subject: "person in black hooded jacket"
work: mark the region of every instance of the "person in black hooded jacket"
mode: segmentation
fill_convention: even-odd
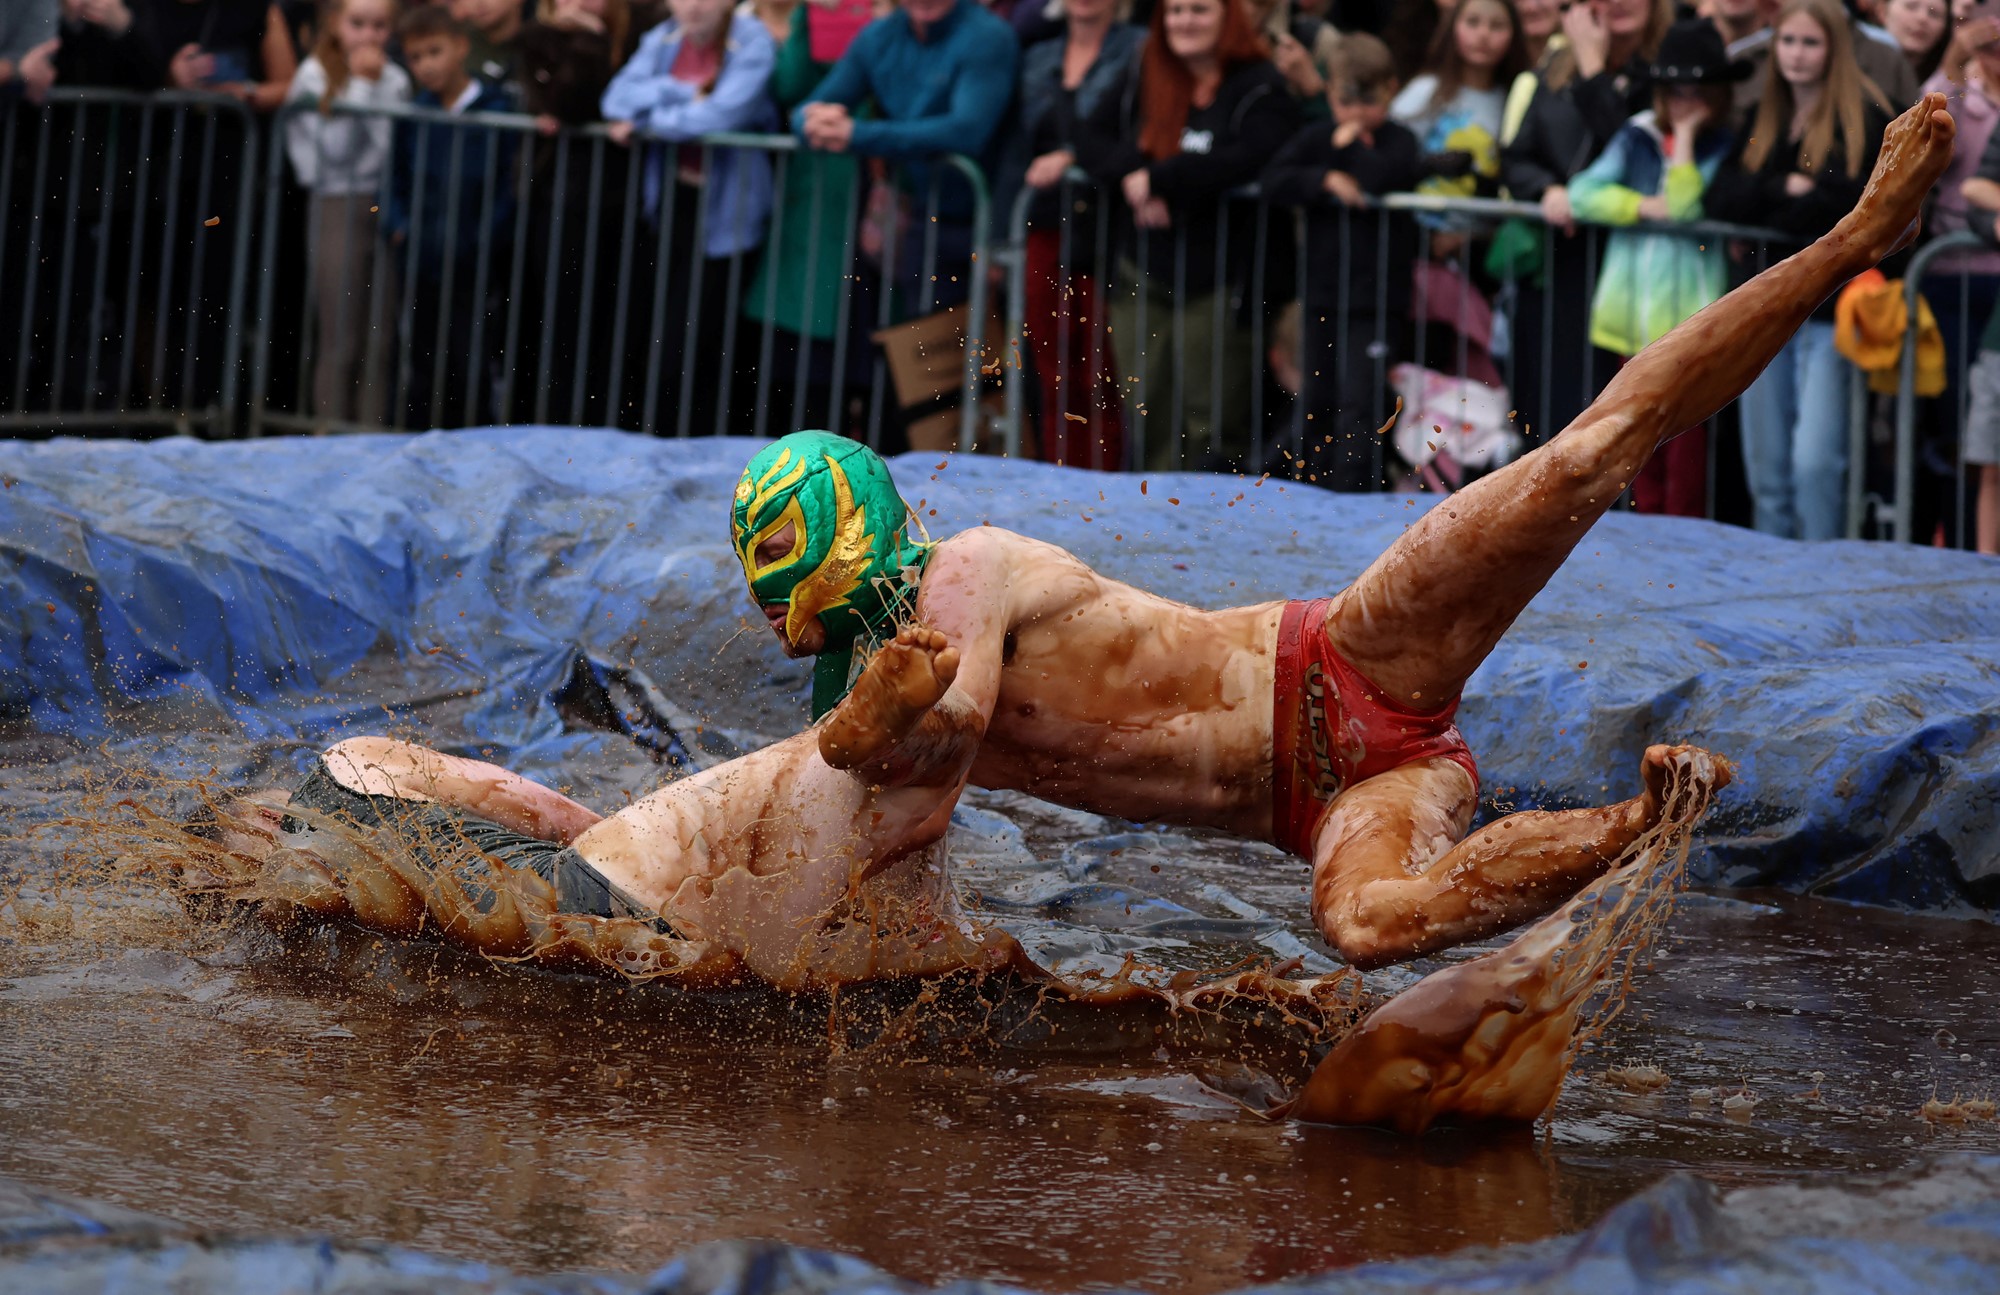
[[[1128,212],[1111,315],[1120,359],[1141,380],[1128,384],[1148,467],[1247,465],[1251,442],[1247,385],[1252,369],[1245,330],[1235,324],[1255,237],[1255,208],[1226,203],[1230,191],[1253,182],[1299,122],[1287,85],[1239,5],[1218,0],[1163,0],[1154,11],[1148,43],[1118,90],[1100,102],[1078,132],[1077,161],[1100,184],[1124,197]],[[1139,328],[1142,287],[1146,326]]]

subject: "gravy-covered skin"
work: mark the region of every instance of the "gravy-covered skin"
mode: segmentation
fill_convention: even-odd
[[[1270,836],[1273,654],[1281,603],[1206,612],[1101,576],[1062,548],[997,528],[981,526],[941,542],[923,582],[918,617],[959,647],[962,665],[952,694],[986,715],[983,738],[969,777],[974,785],[1020,789],[1055,802],[1128,818],[1218,828],[1259,839]]]

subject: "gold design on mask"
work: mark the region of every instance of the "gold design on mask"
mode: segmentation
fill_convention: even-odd
[[[815,616],[846,603],[848,596],[862,584],[861,575],[870,562],[873,537],[869,532],[865,506],[857,506],[849,480],[837,461],[830,455],[825,456],[834,488],[836,509],[834,535],[826,558],[793,588],[786,624],[786,638],[794,644],[803,625]]]

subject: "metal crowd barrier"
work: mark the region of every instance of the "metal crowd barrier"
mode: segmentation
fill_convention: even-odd
[[[1933,239],[1913,252],[1904,275],[1906,318],[1913,325],[1905,329],[1894,410],[1893,493],[1884,537],[1907,542],[1926,542],[1928,538],[1914,533],[1918,457],[1917,408],[1918,301],[1931,266],[1946,252],[1986,250],[1987,244],[1969,231],[1957,231]],[[1956,276],[1960,298],[1951,314],[1956,324],[1955,335],[1944,338],[1957,363],[1947,368],[1945,397],[1955,404],[1956,450],[1953,477],[1954,505],[1950,510],[1955,519],[1952,547],[1967,548],[1967,515],[1973,508],[1963,450],[1964,432],[1969,419],[1969,382],[1965,379],[1975,354],[1973,341],[1984,329],[1985,322],[1968,309],[1972,275],[1965,271]]]
[[[252,184],[262,137],[251,111],[234,97],[205,93],[57,89],[44,107],[0,103],[0,321],[12,326],[11,375],[0,368],[0,432],[119,430],[145,426],[232,436],[238,407],[242,311],[251,247]]]
[[[16,326],[13,354],[0,356],[0,432],[178,430],[207,436],[560,420],[678,436],[830,425],[882,444],[888,422],[933,409],[965,450],[984,443],[983,379],[1001,377],[1000,448],[1020,454],[1031,371],[1054,341],[1051,384],[1089,397],[1053,399],[1056,449],[1124,425],[1108,468],[1200,464],[1229,447],[1244,468],[1282,471],[1305,453],[1305,403],[1279,384],[1268,340],[1285,302],[1302,300],[1314,267],[1299,213],[1265,203],[1254,190],[1219,196],[1211,244],[1194,248],[1179,230],[1151,233],[1121,252],[1112,201],[1095,201],[1081,171],[1062,181],[1052,319],[1029,317],[1027,191],[1010,207],[1008,358],[987,348],[990,195],[978,166],[957,154],[943,158],[915,211],[885,213],[871,201],[865,162],[839,180],[786,134],[617,145],[603,126],[540,135],[529,117],[335,109],[387,131],[391,164],[444,175],[442,221],[413,195],[405,244],[391,247],[378,194],[304,212],[286,178],[286,129],[316,105],[289,105],[267,126],[232,96],[56,89],[48,106],[0,108],[0,319]],[[1850,368],[1847,532],[1914,540],[1941,439],[1921,440],[1927,418],[1962,427],[1976,320],[1972,276],[1932,287],[1934,303],[1956,301],[1946,402],[1918,402],[1914,329],[1907,334],[1897,398],[1873,399]],[[1512,336],[1491,355],[1533,445],[1560,428],[1611,375],[1584,326],[1607,231],[1579,222],[1565,263],[1583,278],[1566,292],[1504,289],[1492,308]],[[1390,259],[1388,224],[1363,248],[1341,211],[1337,352],[1359,339],[1378,368],[1391,357],[1458,378],[1476,370],[1466,329],[1418,330],[1391,356],[1386,303],[1347,300],[1351,268]],[[708,258],[709,204],[678,181],[717,185],[725,149],[765,158],[771,170],[771,207],[762,242]],[[1538,231],[1543,265],[1558,265],[1561,237],[1531,204],[1397,194],[1382,201],[1429,263],[1435,239],[1509,219]],[[1707,223],[1650,227],[1687,238],[1726,240],[1744,274],[1790,249],[1771,231]],[[818,274],[756,273],[802,220]],[[302,245],[334,236],[350,244],[357,274],[317,276]],[[1980,244],[1964,233],[1926,244],[1909,263],[1906,290],[1912,305],[1938,255]],[[965,184],[970,224],[945,219],[938,176],[948,171]],[[1962,452],[1950,472],[1958,543],[1965,543],[1968,483]],[[1202,320],[1184,310],[1189,282],[1210,272],[1228,288],[1208,295]],[[1192,436],[1182,430],[1200,377],[1219,406]],[[1064,303],[1082,264],[1098,281],[1089,312]],[[1390,394],[1379,373],[1366,392],[1373,426],[1388,421]],[[351,367],[316,389],[314,367],[333,349]],[[833,326],[814,329],[823,291],[839,292]],[[928,327],[956,299],[972,321]],[[779,325],[780,305],[800,305],[801,333]],[[1715,437],[1711,436],[1706,501],[1716,506]],[[1294,379],[1308,361],[1302,336],[1291,353]],[[1466,299],[1434,311],[1463,322],[1471,291]],[[429,254],[439,275],[402,274]],[[1110,315],[1148,343],[1114,338]],[[330,411],[327,390],[359,393]]]
[[[987,317],[987,190],[980,168],[960,155],[938,160],[965,181],[973,203],[964,260],[942,245],[939,168],[909,221],[882,220],[875,265],[864,263],[861,202],[867,170],[857,169],[853,201],[835,205],[824,165],[813,168],[809,201],[791,202],[799,142],[790,135],[728,134],[678,144],[633,138],[628,152],[600,125],[541,135],[527,116],[336,108],[338,115],[390,124],[387,167],[433,172],[441,146],[448,207],[437,240],[426,239],[425,190],[415,187],[404,245],[393,248],[372,199],[342,216],[356,254],[371,257],[375,273],[361,275],[371,299],[323,311],[317,290],[280,297],[287,128],[317,105],[294,103],[278,114],[268,161],[250,431],[326,431],[559,421],[682,436],[733,431],[764,436],[799,426],[839,427],[878,443],[904,401],[891,402],[889,362],[869,338],[958,296],[974,322]],[[725,150],[732,151],[737,211],[756,187],[742,155],[759,154],[771,165],[771,209],[762,241],[710,258],[708,185],[718,184]],[[309,369],[350,315],[369,336],[358,384],[376,403],[329,412]],[[753,294],[759,256],[784,244],[786,221],[809,221],[807,243],[824,274],[782,284],[774,271]],[[976,343],[952,354],[959,413],[957,443],[970,450],[979,435],[981,350]],[[824,277],[841,285],[832,337],[809,336]],[[776,323],[780,294],[799,299],[808,334],[793,334]],[[291,373],[273,358],[272,342],[290,329],[302,337]],[[863,375],[853,361],[857,346],[866,366],[866,408],[851,407]],[[856,306],[872,307],[873,330],[861,332]],[[692,198],[681,196],[683,176],[701,178]],[[425,257],[442,272],[418,284]],[[434,363],[456,345],[464,364]],[[386,289],[395,292],[388,311],[371,298]],[[794,352],[787,364],[776,355],[781,339]]]
[[[1565,259],[1585,276],[1567,295],[1542,291],[1533,310],[1505,284],[1492,312],[1503,319],[1509,343],[1492,359],[1513,401],[1512,417],[1526,428],[1523,449],[1540,444],[1582,410],[1616,371],[1590,339],[1587,316],[1609,228],[1576,222],[1581,252]],[[1249,446],[1248,460],[1234,465],[1251,472],[1283,470],[1306,436],[1304,401],[1294,392],[1290,418],[1276,427],[1265,417],[1265,395],[1276,388],[1266,345],[1267,330],[1284,302],[1303,300],[1311,267],[1303,213],[1289,212],[1296,250],[1292,277],[1282,284],[1272,277],[1271,206],[1252,188],[1217,198],[1216,274],[1222,278],[1230,219],[1252,222],[1254,236],[1237,303],[1254,371],[1235,413],[1244,420],[1233,439]],[[1057,387],[1072,388],[1075,330],[1090,329],[1088,371],[1119,340],[1104,318],[1105,277],[1130,268],[1112,262],[1112,201],[1087,202],[1096,189],[1085,173],[1073,168],[1061,182],[1057,203],[1063,211],[1095,210],[1081,231],[1062,223],[1056,278],[1073,285],[1072,265],[1082,262],[1097,279],[1098,317],[1088,320],[1061,309],[1054,319],[1029,319],[1028,213],[1036,192],[1024,188],[1010,207],[1009,337],[1024,356],[1053,341]],[[1147,303],[1169,315],[1175,353],[1166,392],[1152,391],[1145,355],[1116,355],[1117,383],[1128,392],[1121,462],[1091,462],[1089,437],[1103,416],[1101,409],[1061,412],[1062,429],[1044,434],[1066,461],[1115,469],[1145,466],[1149,424],[1164,423],[1171,436],[1182,426],[1181,390],[1188,365],[1206,365],[1217,388],[1225,357],[1219,340],[1205,355],[1189,356],[1181,344],[1190,329],[1178,305],[1190,249],[1180,240],[1170,289],[1140,287],[1140,327],[1144,329]],[[1533,203],[1399,193],[1380,200],[1377,207],[1410,219],[1415,260],[1429,261],[1434,239],[1469,227],[1489,231],[1500,220],[1522,220],[1539,232],[1542,266],[1558,265],[1558,234]],[[1854,537],[1868,528],[1908,538],[1909,490],[1903,483],[1892,500],[1866,490],[1869,413],[1865,376],[1850,366],[1847,398],[1849,451],[1847,532]],[[1358,246],[1351,212],[1341,209],[1337,354],[1348,355],[1347,328],[1373,328],[1372,350],[1389,343],[1382,276],[1374,302],[1354,303],[1347,298],[1350,268],[1359,257],[1389,261],[1389,225],[1378,221],[1376,245]],[[1777,231],[1709,221],[1633,227],[1729,245],[1735,282],[1787,256],[1797,245]],[[1470,375],[1473,346],[1460,328],[1440,355],[1421,326],[1398,358],[1458,379]],[[1021,453],[1028,384],[1010,380],[1006,392],[1005,452]],[[1711,518],[1717,501],[1718,427],[1711,419],[1704,498]],[[1369,386],[1369,420],[1381,428],[1394,412],[1386,380]],[[1466,302],[1413,303],[1413,313],[1467,318]],[[1173,466],[1192,465],[1203,448],[1214,449],[1227,434],[1211,426],[1209,447],[1177,446]],[[1559,374],[1582,394],[1564,404],[1557,396]],[[1302,334],[1293,360],[1298,374],[1307,362]],[[1531,377],[1532,405],[1520,399],[1522,377]],[[1220,321],[1225,295],[1217,292],[1209,305]],[[1084,445],[1071,454],[1071,433],[1084,435]],[[1557,313],[1566,308],[1584,313],[1564,322]],[[1460,290],[1470,295],[1470,276],[1459,276]],[[1531,356],[1536,372],[1524,372],[1524,352]],[[1389,450],[1375,437],[1377,460]],[[1569,332],[1569,349],[1559,343],[1558,332]],[[1898,451],[1907,475],[1908,448]]]

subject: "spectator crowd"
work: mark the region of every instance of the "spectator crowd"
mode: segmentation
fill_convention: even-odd
[[[1829,301],[1719,424],[1688,429],[1631,488],[1640,510],[1728,514],[1713,493],[1737,481],[1743,519],[1772,534],[1821,539],[1845,533],[1852,478],[1848,394],[1855,365],[1876,371],[1905,326],[1919,327],[1925,388],[1918,539],[1956,522],[1983,552],[2000,552],[2000,147],[2000,0],[1483,0],[719,0],[324,0],[7,0],[0,7],[0,117],[30,113],[58,87],[221,92],[281,121],[288,193],[306,220],[296,263],[311,305],[308,407],[329,426],[395,421],[422,427],[549,417],[598,422],[661,406],[697,430],[730,425],[748,381],[826,387],[870,356],[878,293],[908,319],[960,306],[978,275],[1014,292],[1028,331],[1004,369],[1028,386],[1032,453],[1081,466],[1275,469],[1340,491],[1452,485],[1519,450],[1519,410],[1555,431],[1581,413],[1622,361],[1791,248],[1828,231],[1859,195],[1888,122],[1925,92],[1942,92],[1959,126],[1959,153],[1926,218],[1926,236],[1969,230],[1980,242],[1932,261],[1918,321],[1883,308],[1893,292],[1867,277]],[[454,117],[531,116],[537,128],[468,136]],[[796,151],[700,142],[723,132],[794,135]],[[618,241],[631,211],[648,235],[621,259],[581,249]],[[4,238],[18,248],[29,182],[14,176]],[[1384,438],[1379,411],[1397,398],[1414,433]],[[1018,279],[974,259],[982,244],[1020,258]],[[599,123],[610,144],[580,154],[567,128]],[[1474,197],[1533,204],[1539,220],[1459,203]],[[549,375],[532,385],[499,381],[503,340],[512,368]],[[616,355],[602,321],[616,307],[625,346],[652,356]],[[536,295],[524,327],[507,315],[510,289]],[[1676,229],[1699,221],[1753,227],[1768,234]],[[982,188],[943,155],[976,161]],[[630,274],[649,255],[672,272]],[[1396,193],[1445,200],[1384,205]]]

